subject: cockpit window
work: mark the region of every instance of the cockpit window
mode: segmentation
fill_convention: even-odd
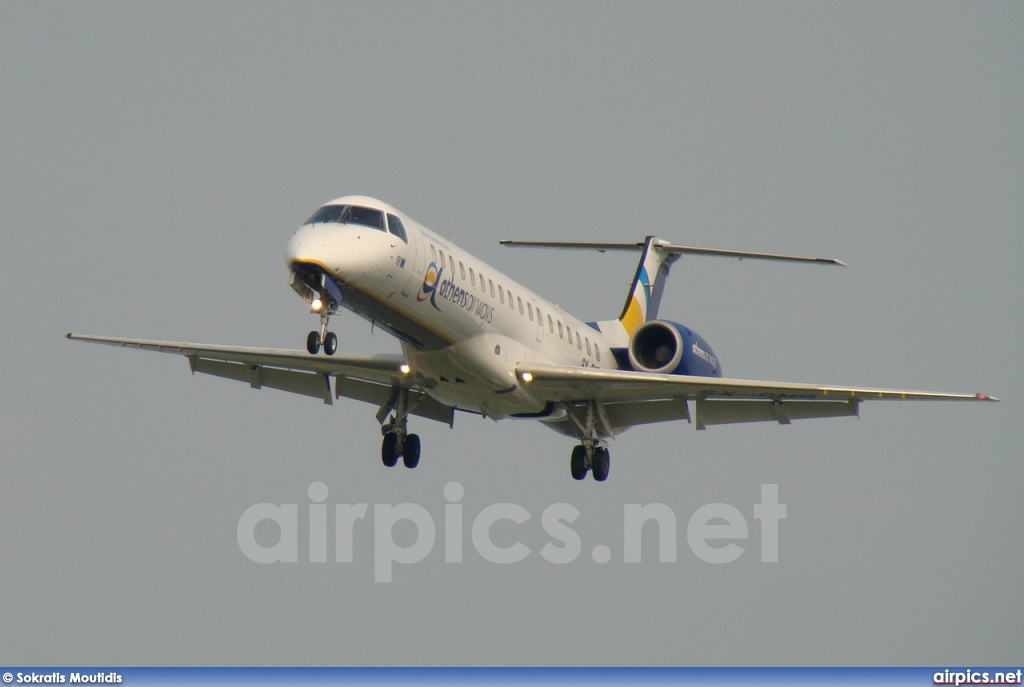
[[[305,224],[329,223],[356,224],[383,231],[385,230],[384,225],[383,213],[379,210],[357,206],[339,205],[329,205],[321,208],[307,220]]]
[[[398,237],[404,242],[408,242],[405,229],[400,219],[392,214],[387,215],[389,229],[391,233]]]
[[[385,231],[382,212],[374,209],[355,206],[350,206],[350,216],[348,222],[373,228],[381,231]]]
[[[348,206],[324,206],[315,212],[304,224],[313,224],[331,222],[341,222],[341,216]]]

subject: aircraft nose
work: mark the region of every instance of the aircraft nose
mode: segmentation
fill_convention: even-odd
[[[286,265],[290,267],[295,261],[307,261],[315,259],[318,252],[323,250],[325,243],[312,226],[303,226],[293,233],[287,242],[286,251]]]
[[[358,279],[377,267],[383,254],[378,238],[386,235],[372,229],[329,223],[302,226],[289,238],[286,248],[286,263],[290,270],[297,264],[314,264],[346,279]]]

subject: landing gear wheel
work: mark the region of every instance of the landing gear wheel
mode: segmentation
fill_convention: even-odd
[[[404,463],[407,468],[416,468],[419,462],[421,450],[421,446],[420,437],[416,434],[410,434],[405,437],[403,452],[403,459]]]
[[[587,473],[586,458],[586,451],[584,445],[578,445],[573,448],[571,456],[570,465],[572,477],[576,480],[581,480],[585,479]]]
[[[592,471],[594,479],[601,482],[605,481],[608,477],[610,469],[610,451],[606,448],[597,446],[593,449],[592,466]]]
[[[323,343],[323,350],[326,355],[331,356],[337,351],[338,342],[337,335],[332,332],[328,332]]]
[[[397,464],[399,455],[398,446],[398,437],[396,433],[392,432],[387,432],[383,438],[381,454],[383,464],[387,467],[393,467]]]
[[[320,337],[318,332],[314,331],[310,331],[307,337],[306,346],[307,346],[307,350],[311,355],[315,355],[319,352],[320,346]]]

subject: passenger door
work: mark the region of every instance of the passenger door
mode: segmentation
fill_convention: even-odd
[[[425,244],[418,231],[410,228],[406,228],[408,243],[407,252],[405,269],[407,269],[409,275],[402,288],[402,296],[408,297],[417,293],[424,276],[426,257],[426,249]]]

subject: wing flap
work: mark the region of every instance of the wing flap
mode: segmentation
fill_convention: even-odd
[[[226,362],[206,359],[195,356],[188,356],[192,371],[237,381],[248,382],[252,388],[259,389],[266,387],[322,399],[324,403],[329,405],[333,402],[328,374],[279,369],[257,365],[249,365],[244,363]]]
[[[859,401],[855,399],[843,401],[818,401],[790,400],[786,401],[713,399],[697,397],[696,406],[696,429],[701,430],[710,425],[715,425],[774,421],[780,424],[789,424],[793,420],[819,418],[859,416]]]
[[[609,423],[613,428],[680,420],[690,421],[690,413],[686,398],[673,398],[661,400],[609,403],[603,404]]]
[[[380,408],[392,401],[393,386],[337,375],[335,383],[335,394],[336,398],[344,397],[376,405]],[[427,394],[414,390],[410,395],[410,414],[438,421],[453,427],[454,417],[454,408],[441,403]]]

